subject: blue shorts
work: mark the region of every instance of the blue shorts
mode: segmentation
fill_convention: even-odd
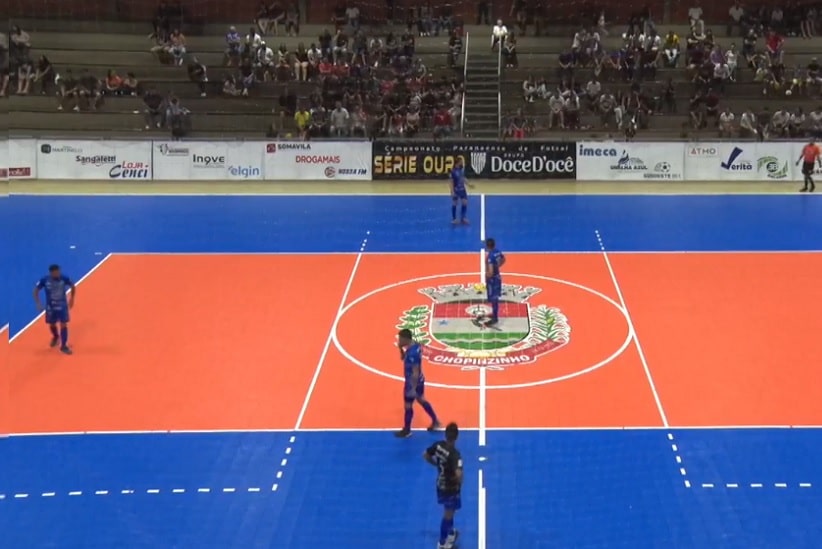
[[[62,308],[60,309],[46,309],[45,314],[45,322],[48,324],[65,323],[69,323],[69,312],[68,308]]]
[[[437,500],[438,504],[443,506],[445,510],[454,511],[461,509],[461,493],[452,494],[454,493],[446,493],[446,494],[438,492],[437,495]]]
[[[487,297],[488,301],[495,301],[500,299],[502,292],[502,283],[500,278],[487,279],[486,283]]]
[[[452,195],[452,199],[457,200],[467,200],[468,196],[467,193],[468,192],[464,189],[460,190],[455,190]]]
[[[415,397],[408,397],[409,391],[410,393],[407,383],[404,387],[403,397],[406,403],[413,402],[417,399],[424,397],[425,385],[423,380],[417,384],[416,390],[414,391]]]

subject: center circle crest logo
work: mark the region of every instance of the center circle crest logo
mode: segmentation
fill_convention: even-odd
[[[499,370],[514,366],[532,364],[541,356],[561,348],[570,342],[571,328],[567,318],[560,309],[538,301],[543,291],[540,287],[504,284],[499,308],[505,322],[498,326],[486,326],[484,320],[490,316],[491,310],[485,300],[485,287],[481,284],[451,284],[420,288],[418,292],[426,300],[402,312],[396,328],[411,330],[417,341],[424,345],[424,357],[434,365],[473,370],[480,368]]]
[[[341,310],[332,330],[332,343],[342,356],[344,362],[381,377],[403,382],[401,366],[396,355],[396,331],[408,328],[424,347],[426,386],[461,390],[525,388],[568,380],[594,371],[612,362],[630,346],[633,334],[626,312],[614,299],[592,288],[570,281],[540,275],[507,273],[500,306],[500,324],[488,328],[483,321],[491,312],[486,300],[484,285],[467,282],[477,279],[477,273],[453,273],[423,276],[385,284],[349,301]],[[482,386],[475,375],[479,369],[489,373]]]

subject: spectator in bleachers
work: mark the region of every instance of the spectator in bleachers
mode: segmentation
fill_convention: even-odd
[[[206,88],[208,82],[207,69],[206,65],[200,62],[197,57],[193,57],[187,68],[187,73],[190,81],[196,85],[201,97],[206,97],[207,93]]]
[[[536,84],[531,76],[529,76],[523,81],[522,86],[523,98],[525,102],[532,103],[536,101],[537,95],[537,88]]]
[[[816,29],[816,22],[818,14],[817,7],[812,5],[808,6],[803,6],[798,9],[803,11],[801,16],[800,27],[800,33],[802,37],[807,39],[815,37]]]
[[[360,10],[356,5],[348,5],[345,9],[345,19],[348,26],[357,31],[360,27],[361,22],[360,15],[361,17]]]
[[[454,68],[459,64],[459,60],[462,55],[463,43],[461,34],[455,30],[452,30],[449,37],[447,65],[450,68]]]
[[[273,29],[275,35],[278,34],[279,24],[283,22],[285,18],[285,11],[276,0],[269,5],[266,5],[265,1],[261,1],[255,20],[261,36],[265,36]]]
[[[80,82],[75,78],[71,69],[66,69],[65,76],[58,79],[58,110],[61,111],[66,107],[70,107],[75,111],[79,111],[79,94],[78,87]]]
[[[718,130],[720,138],[733,138],[735,116],[734,114],[729,107],[725,107],[719,116]]]
[[[154,35],[152,37],[154,44],[150,49],[151,53],[157,56],[158,61],[163,64],[170,64],[174,61],[170,51],[171,47],[169,35]]]
[[[342,102],[337,101],[333,110],[329,114],[329,132],[332,137],[346,137],[349,133],[349,127],[350,115],[347,109],[343,107]]]
[[[171,132],[172,137],[175,141],[181,139],[187,135],[189,123],[189,111],[181,105],[179,99],[172,95],[168,97],[166,113],[166,122]]]
[[[368,124],[368,118],[361,105],[356,105],[351,112],[351,135],[355,137],[360,137],[364,138],[368,136],[367,130]]]
[[[599,103],[599,100],[602,93],[602,85],[595,77],[586,84],[585,90],[586,106],[588,110],[595,112]]]
[[[256,82],[256,73],[254,65],[249,57],[245,57],[241,62],[239,69],[239,77],[240,75],[239,83],[241,90],[241,95],[246,98]]]
[[[238,88],[237,82],[234,76],[229,74],[225,74],[223,78],[222,85],[222,95],[230,97],[237,97],[241,95],[241,90],[239,86]]]
[[[311,114],[308,110],[302,107],[295,112],[293,116],[296,127],[300,138],[305,139],[311,122]]]
[[[561,94],[558,93],[553,95],[548,99],[549,105],[548,130],[553,129],[555,125],[560,129],[565,129],[565,102]]]
[[[149,38],[157,39],[161,42],[165,42],[170,34],[171,26],[171,11],[166,1],[164,0],[160,0],[155,12],[153,20],[153,31]]]
[[[21,29],[18,25],[12,25],[9,34],[9,55],[12,60],[22,61],[28,57],[31,46],[31,40],[29,34]]]
[[[285,14],[285,26],[286,34],[291,37],[295,37],[299,35],[300,27],[300,14],[298,5],[294,2],[293,2],[288,5]]]
[[[735,28],[742,35],[742,28],[743,18],[745,14],[745,10],[739,2],[735,1],[729,9],[728,13],[729,17],[726,32],[727,36],[732,36]]]
[[[287,82],[293,79],[294,76],[293,71],[292,55],[286,51],[283,55],[278,55],[278,60],[276,65],[274,68],[274,79],[279,82]]]
[[[772,30],[768,34],[766,41],[766,45],[767,51],[771,64],[780,64],[783,62],[784,52],[784,38],[777,32]]]
[[[736,82],[738,67],[738,59],[739,57],[737,53],[735,44],[732,43],[729,47],[724,53],[724,61],[728,68],[728,74],[729,72],[728,80],[732,82]]]
[[[806,117],[801,107],[799,107],[790,115],[789,130],[789,138],[802,138],[806,136],[805,128],[806,124]]]
[[[185,37],[181,31],[175,28],[171,33],[169,37],[169,52],[177,66],[182,66],[186,52],[186,41]]]
[[[256,53],[263,41],[261,36],[252,26],[244,40],[241,51],[241,57],[250,59],[256,57]]]
[[[10,80],[10,73],[8,64],[4,64],[0,69],[0,97],[6,97],[8,92],[8,88]]]
[[[507,36],[503,46],[503,55],[504,63],[506,68],[517,68],[519,64],[516,48],[516,38],[513,36]]]
[[[36,71],[32,62],[28,59],[24,59],[21,63],[18,64],[17,77],[17,86],[16,95],[28,95],[31,89],[32,84],[36,76]]]
[[[293,55],[294,60],[293,65],[295,79],[299,81],[307,81],[309,77],[309,54],[306,50],[304,44],[300,43],[296,51]]]
[[[810,135],[816,139],[822,138],[822,107],[817,107],[810,112],[808,117],[808,121],[809,131]]]
[[[740,119],[739,132],[741,138],[760,138],[760,133],[757,126],[758,126],[756,118],[752,111],[748,108],[742,115]]]
[[[224,60],[223,64],[226,66],[232,66],[234,63],[238,64],[242,53],[242,36],[237,32],[236,27],[231,26],[225,36],[226,48],[224,52]]]
[[[434,139],[440,139],[449,136],[453,130],[454,126],[454,120],[447,106],[441,105],[437,110],[433,118],[433,123]]]
[[[702,18],[703,14],[703,10],[698,0],[695,0],[695,5],[688,9],[689,24],[691,31],[698,36],[704,36],[705,32],[705,25]]]
[[[349,53],[349,38],[342,30],[338,30],[334,38],[332,53],[332,61],[336,64],[339,58],[346,58]]]
[[[111,69],[107,72],[106,78],[104,84],[104,93],[107,95],[120,95],[122,92],[122,86],[123,80],[115,70]]]
[[[491,48],[492,50],[501,45],[505,38],[508,36],[509,32],[507,28],[503,23],[502,19],[498,19],[496,23],[492,29],[491,38]]]
[[[334,37],[328,29],[324,29],[324,31],[319,35],[318,40],[318,46],[323,56],[331,56],[334,45]]]
[[[47,95],[51,94],[55,86],[55,82],[57,78],[57,73],[49,59],[43,54],[39,59],[37,65],[35,78],[35,82],[40,84],[40,93],[43,95]]]
[[[789,129],[791,116],[790,112],[784,109],[778,109],[773,114],[771,121],[771,134],[777,137],[789,137]]]
[[[124,94],[134,96],[138,95],[140,92],[140,83],[133,72],[128,72],[121,85],[121,89]]]
[[[103,82],[86,69],[79,79],[79,84],[78,89],[80,97],[83,101],[85,106],[92,110],[97,110],[103,99]]]
[[[254,64],[258,77],[265,81],[270,80],[274,75],[276,66],[278,66],[275,61],[275,53],[263,40],[256,51],[256,55],[254,60]],[[278,52],[279,56],[279,60],[284,56]]]
[[[166,116],[165,105],[165,99],[156,89],[149,89],[143,96],[143,100],[145,107],[145,118],[146,124],[145,129],[148,130],[157,128],[158,129],[165,125]]]

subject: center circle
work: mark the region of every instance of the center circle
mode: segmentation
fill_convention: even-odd
[[[559,382],[590,373],[612,362],[629,347],[633,334],[627,313],[621,305],[608,296],[592,288],[566,280],[533,274],[507,273],[504,278],[505,294],[501,303],[501,320],[495,332],[483,332],[483,326],[475,323],[476,318],[490,315],[490,307],[484,301],[482,287],[470,282],[478,279],[478,273],[454,273],[419,277],[389,284],[371,291],[349,302],[341,311],[332,331],[332,341],[339,352],[353,364],[376,375],[403,382],[404,377],[372,365],[397,363],[397,358],[392,346],[395,329],[376,340],[364,336],[363,326],[411,327],[426,344],[426,386],[463,390],[523,388]],[[465,384],[466,371],[480,368],[487,370],[485,385]]]

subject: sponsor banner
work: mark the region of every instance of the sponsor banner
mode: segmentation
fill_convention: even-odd
[[[153,179],[159,180],[263,180],[263,148],[260,143],[247,143],[238,141],[228,142],[155,142],[153,144]]]
[[[795,179],[795,173],[794,164],[799,155],[794,155],[795,144],[787,142],[742,143],[724,142],[714,143],[685,143],[685,166],[688,179],[696,181],[791,181]]]
[[[12,139],[8,141],[8,177],[11,179],[31,179],[37,177],[36,163],[37,139]]]
[[[42,179],[81,179],[118,181],[123,180],[152,180],[152,145],[150,141],[77,141],[37,140],[37,176]]]
[[[0,143],[0,179],[4,180],[8,180],[8,172],[9,140],[2,140]]]
[[[685,168],[683,156],[682,143],[664,143],[606,142],[577,142],[577,157],[578,161],[577,178],[582,181],[590,180],[599,181],[621,180],[634,181],[677,181],[685,179]]]
[[[263,143],[265,180],[371,180],[371,143],[364,141],[331,142],[319,141],[305,142],[285,141]]]
[[[396,141],[375,141],[373,145],[373,179],[433,179],[447,176],[458,158],[462,158],[466,167],[466,176],[485,179],[574,179],[577,175],[577,160],[575,143],[571,142],[487,141],[441,142],[430,144]]]

